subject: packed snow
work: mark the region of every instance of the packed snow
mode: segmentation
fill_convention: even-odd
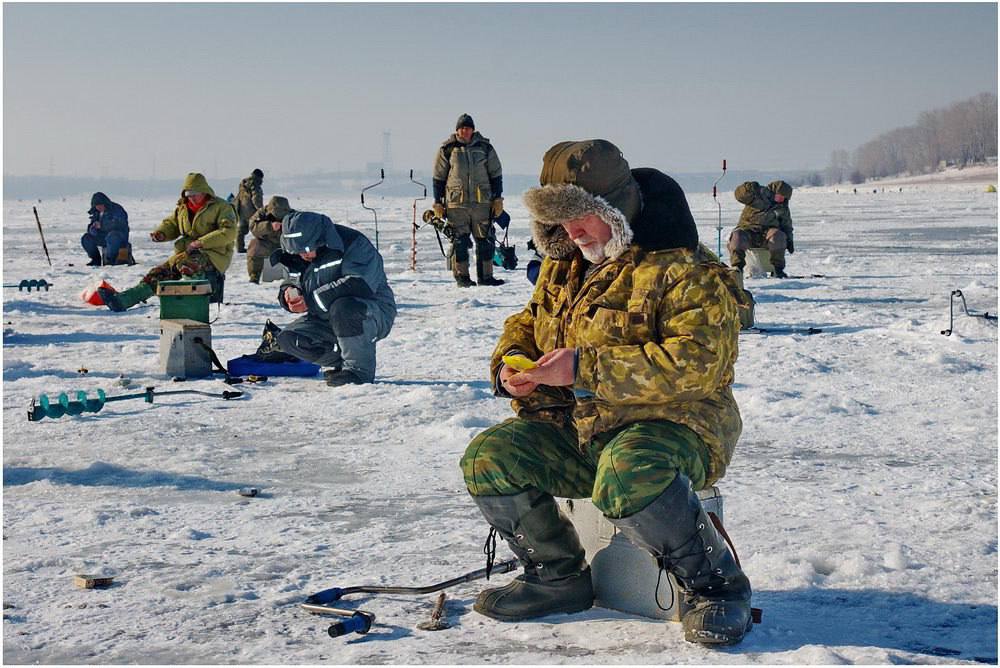
[[[520,264],[501,288],[456,288],[429,227],[417,231],[417,270],[410,270],[412,199],[365,196],[378,213],[379,244],[400,311],[391,335],[379,344],[376,384],[328,389],[320,378],[282,378],[230,388],[218,378],[177,383],[159,373],[158,302],[118,314],[82,303],[79,292],[104,276],[118,288],[130,286],[171,251],[147,236],[175,202],[116,198],[130,213],[137,266],[90,268],[80,245],[90,197],[3,202],[3,277],[5,286],[42,277],[54,285],[48,292],[4,291],[3,314],[3,658],[6,663],[335,663],[674,664],[997,663],[997,324],[955,308],[953,333],[948,337],[950,292],[960,288],[972,313],[997,313],[997,196],[978,184],[946,183],[886,188],[799,189],[791,200],[797,252],[788,259],[789,280],[748,279],[762,328],[820,328],[818,335],[743,333],[734,389],[746,425],[728,475],[721,482],[726,520],[764,618],[737,647],[716,651],[684,642],[679,625],[603,609],[519,623],[498,623],[471,610],[482,581],[452,587],[446,605],[447,631],[419,631],[437,596],[349,596],[341,604],[377,614],[369,634],[328,638],[330,620],[299,609],[305,596],[325,588],[367,584],[426,585],[481,568],[487,527],[465,490],[457,463],[470,438],[511,413],[507,401],[492,397],[487,362],[504,320],[527,302],[528,220],[518,197],[507,198]],[[277,284],[250,285],[240,254],[227,274],[225,306],[212,307],[213,346],[223,361],[255,350],[266,318],[282,324],[293,319],[275,302]],[[100,413],[28,422],[25,411],[33,396],[103,388],[109,396],[140,392],[149,384],[159,389],[243,390],[247,395],[232,401],[189,395],[109,403]],[[305,198],[288,191],[293,207],[325,213],[374,237],[374,217],[354,198]],[[716,249],[719,210],[710,194],[688,195],[704,243]],[[88,591],[73,586],[77,573],[114,576],[113,587]],[[725,236],[741,210],[728,193],[721,201]],[[31,206],[37,206],[54,266],[47,266]],[[237,493],[249,485],[262,491],[251,499]]]

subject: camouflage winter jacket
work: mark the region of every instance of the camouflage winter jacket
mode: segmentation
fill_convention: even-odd
[[[202,175],[193,173],[185,180],[183,190],[196,190],[210,195],[204,206],[192,218],[183,197],[180,198],[172,215],[164,220],[153,232],[162,232],[167,240],[176,240],[174,244],[175,253],[166,261],[172,266],[180,253],[187,250],[187,246],[191,241],[200,240],[202,244],[202,251],[219,272],[225,272],[231,261],[234,251],[237,228],[236,212],[231,204],[215,196],[214,191],[210,188]]]
[[[578,375],[572,388],[539,387],[531,394],[511,402],[516,413],[523,418],[564,422],[571,414],[581,446],[595,435],[629,423],[647,420],[669,420],[689,427],[700,436],[711,452],[709,485],[723,476],[743,426],[731,388],[738,351],[737,286],[728,269],[697,248],[646,249],[635,243],[618,258],[601,263],[587,276],[588,263],[578,251],[565,260],[544,259],[532,298],[524,310],[508,319],[491,361],[491,378],[496,378],[502,363],[501,356],[516,351],[534,359],[557,348],[572,347],[579,351]],[[651,169],[641,181],[645,210],[654,209],[657,181],[666,176]]]
[[[261,184],[252,177],[248,177],[241,180],[237,196],[232,203],[236,209],[240,221],[247,222],[259,208],[263,207],[262,191]]]
[[[775,190],[771,187],[785,182],[781,181],[772,182],[771,186],[761,186],[758,182],[747,181],[737,187],[734,194],[736,199],[745,206],[736,227],[738,229],[756,232],[763,232],[771,228],[779,228],[791,239],[793,232],[792,220],[787,202],[790,195],[786,195],[786,201],[780,204],[774,202],[773,197]],[[792,187],[786,186],[789,193]]]
[[[250,242],[247,249],[248,254],[252,257],[267,257],[280,247],[281,231],[273,229],[272,220],[267,217],[268,212],[265,207],[260,207],[250,218],[248,222],[250,231],[254,238]]]
[[[453,134],[443,142],[436,155],[433,173],[433,181],[435,201],[441,202],[448,208],[469,208],[479,206],[488,206],[493,199],[502,196],[502,167],[496,152],[489,140],[476,132],[468,144],[463,143]]]

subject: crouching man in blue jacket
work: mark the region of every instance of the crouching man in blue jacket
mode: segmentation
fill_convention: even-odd
[[[376,342],[389,334],[396,315],[396,304],[384,272],[382,257],[366,236],[359,231],[333,223],[329,217],[318,213],[291,210],[282,220],[281,249],[272,254],[271,261],[288,267],[291,279],[279,288],[278,301],[287,311],[305,314],[282,329],[276,336],[280,351],[327,368],[323,374],[329,387],[374,382],[376,363]]]
[[[117,259],[120,248],[128,245],[129,229],[128,214],[121,205],[112,201],[102,192],[97,192],[92,195],[89,213],[90,221],[86,232],[81,238],[81,245],[91,259],[86,266],[102,266],[102,259],[100,248],[104,247],[108,265],[117,264]]]

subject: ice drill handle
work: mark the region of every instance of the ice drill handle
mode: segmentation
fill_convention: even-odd
[[[352,633],[365,634],[370,630],[372,623],[371,618],[359,612],[357,612],[348,619],[332,624],[328,629],[328,634],[334,638]]]

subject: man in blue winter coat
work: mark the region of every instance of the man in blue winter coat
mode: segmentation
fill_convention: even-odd
[[[330,218],[320,213],[291,211],[282,217],[281,249],[271,255],[272,264],[280,263],[288,267],[291,279],[279,287],[278,301],[287,311],[304,314],[275,335],[280,351],[327,368],[323,374],[329,387],[374,382],[376,362],[375,343],[389,334],[396,315],[396,304],[384,272],[382,257],[365,235],[358,231],[332,222]]]
[[[127,246],[129,234],[128,214],[122,206],[112,201],[102,192],[95,192],[91,198],[90,221],[86,232],[81,239],[81,244],[91,259],[86,266],[102,266],[100,247],[104,247],[108,264],[117,264],[119,250]]]

